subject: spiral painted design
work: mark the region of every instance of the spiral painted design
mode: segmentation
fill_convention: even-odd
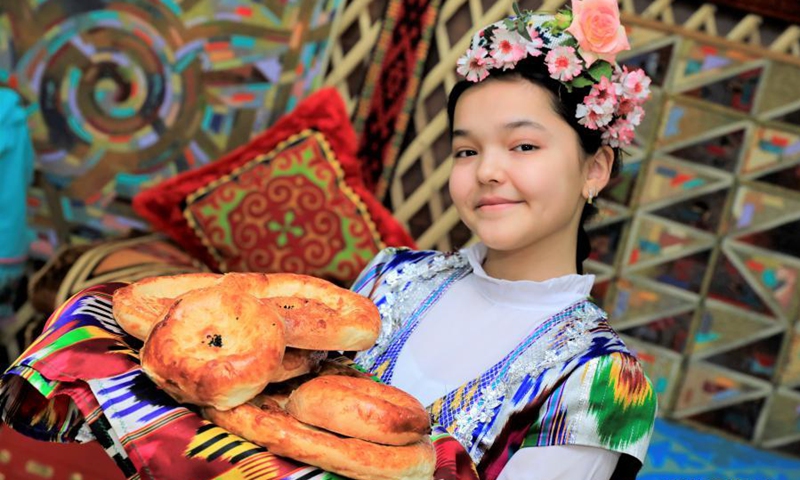
[[[77,224],[90,224],[97,229],[120,230],[136,218],[112,220],[104,211],[117,200],[127,201],[143,187],[214,160],[263,131],[321,83],[322,63],[327,56],[331,26],[341,0],[294,0],[290,2],[235,0],[220,2],[180,2],[173,0],[86,0],[66,2],[61,0],[18,0],[4,5],[0,26],[9,25],[14,39],[4,45],[5,36],[0,34],[0,82],[18,90],[30,105],[32,132],[40,170],[65,193],[71,208],[65,209],[66,221]]]

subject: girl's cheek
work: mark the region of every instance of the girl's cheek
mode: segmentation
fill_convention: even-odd
[[[451,188],[451,195],[453,199],[456,203],[463,203],[467,196],[468,190],[464,185],[457,185],[453,188]]]
[[[449,189],[451,197],[456,201],[463,197],[466,189],[465,180],[465,176],[462,168],[455,167],[451,172],[449,183]]]

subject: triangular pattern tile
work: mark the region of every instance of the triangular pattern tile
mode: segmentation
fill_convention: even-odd
[[[734,262],[746,278],[749,284],[762,293],[762,296],[767,297],[772,308],[780,312],[785,319],[793,319],[800,303],[800,298],[797,294],[800,289],[800,258],[796,259],[782,255],[778,255],[769,250],[762,249],[734,241],[725,241],[725,252]]]
[[[741,173],[747,175],[757,174],[761,172],[773,172],[776,168],[780,170],[791,169],[796,171],[800,162],[800,134],[794,133],[779,129],[762,126],[755,130],[750,147],[742,160]],[[800,183],[794,183],[786,188],[797,187]]]
[[[737,115],[733,112],[727,112],[711,104],[685,97],[678,97],[666,101],[658,137],[655,146],[660,149],[666,149],[673,145],[679,144],[681,146],[695,139],[711,135],[719,131],[726,131],[737,124],[742,122],[745,117]]]
[[[645,205],[666,200],[681,200],[695,195],[698,190],[706,191],[729,184],[727,176],[709,169],[704,171],[687,162],[681,162],[663,158],[654,158],[649,164],[645,183],[640,198],[641,205]]]
[[[732,174],[736,171],[745,141],[746,129],[739,128],[729,132],[725,132],[710,138],[702,138],[695,142],[691,142],[674,149],[667,149],[665,153],[689,162],[719,169]]]

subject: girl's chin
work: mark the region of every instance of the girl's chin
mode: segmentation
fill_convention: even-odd
[[[478,237],[490,250],[505,251],[515,250],[518,249],[523,242],[518,238],[510,236],[500,235],[496,232],[488,232],[484,235],[478,233]]]

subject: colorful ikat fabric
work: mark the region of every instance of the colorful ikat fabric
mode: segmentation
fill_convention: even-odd
[[[428,406],[433,419],[467,448],[482,478],[496,478],[513,454],[521,448],[570,444],[598,447],[622,453],[637,471],[644,460],[655,420],[657,405],[656,395],[640,364],[609,325],[605,313],[591,302],[582,301],[551,317],[532,332],[499,362],[483,373]],[[471,273],[469,263],[458,253],[423,252],[393,248],[382,251],[353,285],[354,290],[372,299],[380,309],[383,325],[381,335],[375,347],[356,356],[356,364],[390,384],[397,358],[404,345],[429,308],[447,293],[448,287]]]
[[[78,293],[58,309],[48,321],[42,334],[9,368],[0,380],[0,415],[7,425],[33,438],[52,442],[99,441],[129,479],[213,479],[236,480],[273,479],[333,480],[340,476],[278,456],[201,418],[196,408],[178,403],[156,387],[141,370],[138,357],[141,342],[125,333],[115,322],[112,312],[112,293],[123,284],[116,283],[96,286]],[[450,480],[478,480],[474,467],[463,447],[444,430],[438,429],[432,437],[437,453],[436,478]]]

